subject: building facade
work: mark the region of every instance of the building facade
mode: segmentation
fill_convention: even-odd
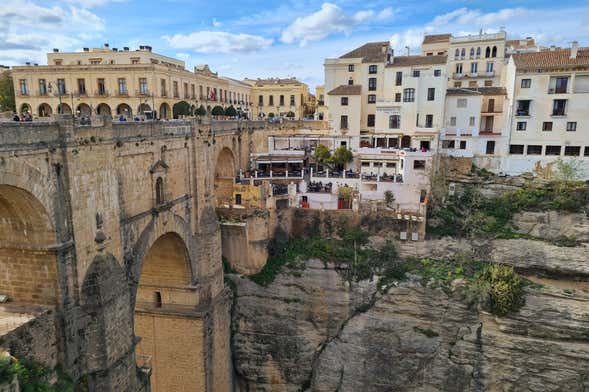
[[[270,78],[268,79],[245,79],[244,82],[251,86],[252,106],[252,112],[253,118],[269,118],[288,117],[294,119],[303,119],[309,111],[309,93],[308,86],[304,83],[299,81],[295,78]]]
[[[35,117],[48,117],[54,114],[107,115],[128,119],[148,114],[148,118],[158,118],[167,119],[184,115],[194,114],[197,107],[210,108],[218,105],[224,107],[233,106],[244,113],[250,113],[251,87],[245,83],[222,77],[212,71],[205,65],[195,67],[193,72],[186,70],[184,61],[153,53],[150,46],[142,46],[137,50],[110,48],[106,45],[102,48],[85,48],[83,52],[61,53],[56,49],[48,55],[48,66],[29,65],[13,67],[17,113],[28,111]]]

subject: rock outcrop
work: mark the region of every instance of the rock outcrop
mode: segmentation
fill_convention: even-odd
[[[470,308],[462,298],[459,284],[451,291],[432,286],[423,286],[418,279],[403,281],[383,294],[377,292],[375,281],[349,285],[334,268],[317,261],[308,261],[304,270],[284,270],[269,287],[258,286],[247,278],[233,277],[237,287],[234,314],[234,361],[241,391],[547,391],[582,391],[589,387],[589,291],[557,288],[550,285],[527,288],[526,305],[517,312],[501,318]],[[461,242],[448,247],[462,249]]]

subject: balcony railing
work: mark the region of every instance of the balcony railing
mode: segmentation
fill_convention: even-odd
[[[146,90],[136,90],[135,93],[137,96],[149,96],[150,94],[149,90],[145,89]]]
[[[516,116],[529,116],[529,110],[517,110],[516,112]]]
[[[565,87],[563,88],[549,88],[548,93],[549,94],[566,94],[567,92],[567,88]]]
[[[102,97],[106,97],[110,96],[109,92],[106,90],[99,90],[94,92],[94,96]]]

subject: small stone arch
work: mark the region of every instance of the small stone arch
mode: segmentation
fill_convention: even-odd
[[[143,114],[146,112],[150,112],[151,110],[151,108],[149,104],[145,103],[141,103],[138,108],[137,114],[138,113]]]
[[[236,173],[235,157],[231,149],[227,147],[221,149],[218,155],[215,163],[214,178],[214,193],[217,205],[231,204],[233,197],[233,185],[235,181]]]
[[[132,111],[131,107],[127,104],[126,103],[122,103],[118,105],[116,109],[116,113],[117,115],[121,115],[128,119],[132,117]]]
[[[492,57],[494,58],[497,57],[497,47],[495,46],[493,46],[491,56]]]
[[[160,106],[159,112],[161,120],[162,119],[167,119],[169,118],[171,114],[171,110],[169,104],[168,104],[164,102]]]
[[[91,107],[87,104],[86,103],[82,103],[80,104],[79,104],[76,110],[76,114],[82,116],[90,116],[92,115],[92,111]]]
[[[61,114],[72,114],[72,110],[70,106],[69,105],[65,103],[62,103],[58,105],[58,113]]]
[[[111,116],[112,114],[112,112],[110,106],[105,103],[102,103],[98,105],[96,111],[98,115],[105,116]]]
[[[39,105],[38,110],[38,116],[41,117],[50,117],[53,113],[53,111],[50,105],[46,103],[43,103]]]
[[[23,103],[20,107],[20,114],[26,114],[28,112],[32,114],[32,110],[30,105],[27,103]]]
[[[488,45],[485,50],[485,58],[489,58],[491,55],[491,49]]]

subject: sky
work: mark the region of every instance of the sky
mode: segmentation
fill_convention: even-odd
[[[198,64],[207,64],[221,75],[238,79],[294,76],[308,84],[313,92],[315,86],[323,83],[323,59],[337,57],[367,42],[389,40],[397,52],[405,53],[408,45],[412,53],[418,53],[424,33],[476,34],[481,30],[491,33],[504,27],[510,39],[532,36],[542,45],[568,46],[575,39],[582,46],[589,46],[589,2],[572,0],[551,1],[541,0],[530,1],[512,0],[479,1],[453,0],[366,0],[362,1],[346,0],[326,2],[303,0],[277,2],[258,0],[212,0],[207,1],[169,0],[0,0],[0,65],[21,65],[28,61],[46,65],[46,53],[55,48],[65,51],[80,51],[84,47],[101,47],[105,42],[116,48],[150,45],[155,52],[182,59],[189,69]]]

